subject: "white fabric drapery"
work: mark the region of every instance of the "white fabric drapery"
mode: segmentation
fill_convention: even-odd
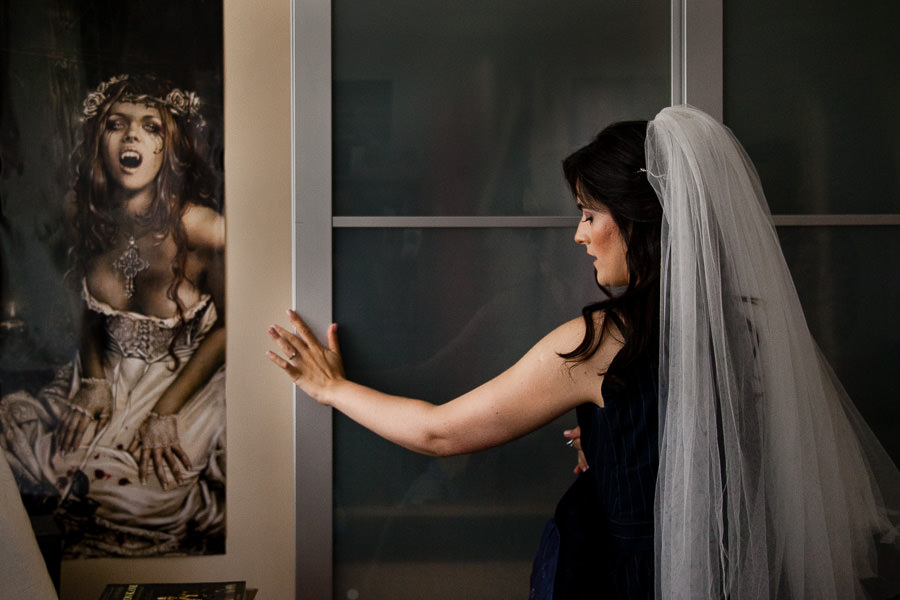
[[[755,168],[729,129],[691,106],[675,106],[662,110],[649,125],[646,144],[648,177],[663,205],[660,347],[661,454],[656,501],[657,597],[667,599],[789,599],[844,600],[897,594],[887,580],[900,574],[877,570],[878,550],[898,550],[900,474],[859,415],[816,346],[808,329],[791,277],[783,257]]]

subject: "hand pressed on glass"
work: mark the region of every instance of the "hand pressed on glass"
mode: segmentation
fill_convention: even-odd
[[[345,378],[344,370],[337,335],[337,324],[332,324],[328,330],[327,348],[321,344],[305,322],[292,310],[287,310],[287,316],[296,330],[296,334],[290,332],[278,325],[272,325],[268,330],[269,336],[275,341],[284,357],[273,351],[267,352],[267,357],[275,364],[285,371],[294,383],[310,396],[323,404],[327,404],[327,391]]]

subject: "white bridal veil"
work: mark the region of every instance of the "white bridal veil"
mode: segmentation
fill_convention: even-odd
[[[661,454],[656,502],[657,598],[674,599],[796,599],[839,600],[886,597],[900,593],[887,578],[900,579],[900,565],[877,564],[899,548],[900,474],[853,406],[811,337],[788,268],[785,264],[756,171],[741,146],[728,129],[704,113],[687,105],[663,109],[649,125],[646,144],[648,177],[663,203],[660,376]]]

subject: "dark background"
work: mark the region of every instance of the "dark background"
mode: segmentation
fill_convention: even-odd
[[[150,73],[173,82],[173,86],[198,93],[211,160],[220,178],[219,201],[224,205],[222,185],[223,151],[222,101],[223,93],[222,0],[142,2],[57,0],[1,0],[0,5],[0,394],[24,387],[34,391],[62,364],[72,359],[79,338],[73,308],[81,304],[63,281],[68,264],[62,207],[73,177],[69,158],[79,134],[83,98],[101,82],[119,74]]]

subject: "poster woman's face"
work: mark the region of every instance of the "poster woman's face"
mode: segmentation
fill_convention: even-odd
[[[165,144],[162,120],[158,108],[127,102],[117,102],[111,108],[106,120],[101,139],[101,154],[108,177],[124,191],[135,193],[148,189],[154,182],[163,162],[163,152]]]

